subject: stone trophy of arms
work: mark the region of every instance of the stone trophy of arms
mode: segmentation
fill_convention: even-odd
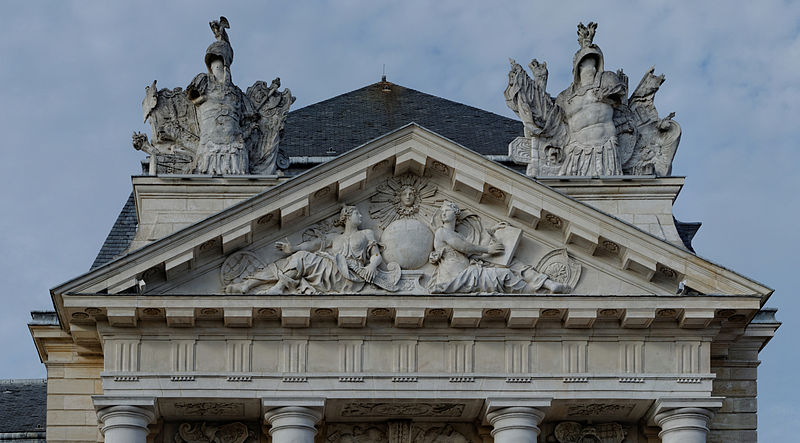
[[[230,28],[228,20],[224,17],[209,23],[216,40],[206,49],[205,62],[207,72],[198,74],[184,90],[180,88],[158,90],[155,81],[145,89],[145,97],[142,104],[144,120],[149,121],[152,129],[152,143],[145,134],[134,132],[133,147],[150,155],[149,174],[168,173],[191,174],[244,174],[273,175],[281,168],[288,168],[288,158],[278,149],[289,107],[295,100],[289,89],[279,90],[281,80],[277,78],[269,84],[259,80],[244,93],[232,81],[230,68],[233,61],[233,52],[226,29]]]
[[[546,64],[534,59],[529,64],[533,77],[512,59],[505,96],[507,105],[520,117],[524,126],[524,135],[509,143],[509,154],[515,162],[528,165],[527,174],[533,176],[603,176],[628,174],[665,176],[671,174],[671,165],[680,140],[681,128],[672,118],[674,113],[661,120],[654,105],[654,96],[664,79],[664,75],[654,76],[654,67],[648,71],[632,95],[628,97],[628,77],[620,70],[616,72],[604,71],[603,53],[593,41],[598,24],[592,22],[587,25],[578,24],[578,40],[580,48],[573,57],[573,82],[554,99],[546,91],[548,73]]]

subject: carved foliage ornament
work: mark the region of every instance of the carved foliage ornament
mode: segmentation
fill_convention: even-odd
[[[341,415],[344,417],[451,417],[460,417],[464,410],[466,404],[460,403],[382,403],[360,402],[354,402],[346,405],[342,410]]]
[[[278,149],[289,107],[295,100],[289,89],[280,90],[280,79],[276,78],[269,84],[259,80],[244,93],[231,81],[230,68],[233,61],[233,51],[226,30],[231,27],[225,16],[209,23],[216,40],[207,49],[205,59],[207,72],[197,75],[184,91],[180,88],[158,90],[155,81],[145,89],[145,97],[142,104],[144,120],[151,122],[152,142],[144,133],[134,132],[132,139],[134,148],[150,154],[150,174],[190,173],[211,174],[275,174],[278,168],[288,168],[288,157]]]
[[[505,96],[507,105],[521,118],[525,134],[509,143],[509,155],[515,162],[528,165],[526,174],[536,176],[670,175],[672,163],[681,135],[681,127],[672,119],[675,114],[671,113],[664,118],[660,118],[654,104],[654,97],[664,79],[664,75],[656,76],[652,67],[647,71],[634,91],[629,95],[628,77],[620,69],[616,72],[604,71],[603,53],[593,41],[598,24],[592,22],[585,26],[578,24],[578,40],[580,48],[573,57],[573,83],[554,98],[546,92],[548,72],[546,63],[533,59],[529,65],[532,77],[512,59]]]
[[[576,422],[562,422],[555,427],[554,436],[559,443],[621,443],[625,438],[626,434],[621,425],[617,423],[605,423],[601,424],[584,426]]]
[[[254,441],[255,435],[244,423],[238,422],[221,425],[216,423],[212,424],[204,422],[200,423],[184,423],[179,426],[178,431],[174,437],[174,443],[242,443]]]
[[[464,425],[457,430],[454,425],[448,424],[422,423],[416,423],[403,420],[386,423],[366,424],[337,424],[329,425],[326,439],[326,443],[372,443],[376,442],[401,443],[467,443],[475,440],[467,438],[462,432]]]

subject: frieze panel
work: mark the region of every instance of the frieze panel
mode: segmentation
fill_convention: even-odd
[[[401,421],[391,421],[387,423],[327,424],[325,443],[468,443],[480,441],[471,425],[463,424],[419,423],[403,420]]]
[[[247,428],[246,424],[239,422],[225,424],[201,422],[202,423],[182,423],[175,434],[173,440],[176,443],[247,443],[257,441],[255,433]]]
[[[383,417],[460,417],[463,413],[466,405],[462,403],[386,403],[364,402],[353,402],[347,404],[341,409],[341,417],[362,417],[366,418]]]
[[[556,426],[553,434],[556,440],[560,443],[583,443],[587,442],[606,443],[621,443],[625,438],[626,434],[622,426],[617,423],[605,423],[585,426],[576,422],[562,422]]]
[[[235,416],[244,414],[244,405],[240,403],[212,402],[177,402],[174,407],[179,415],[188,416],[197,416],[201,417],[208,416]]]

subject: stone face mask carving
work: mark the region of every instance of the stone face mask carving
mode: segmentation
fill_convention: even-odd
[[[578,27],[578,40],[580,48],[573,57],[573,83],[554,98],[546,92],[548,72],[546,64],[534,59],[529,65],[533,78],[512,59],[505,96],[507,105],[519,116],[524,125],[524,135],[509,143],[509,154],[515,162],[528,165],[527,174],[533,176],[603,176],[628,174],[666,176],[671,174],[671,166],[681,135],[680,126],[672,120],[674,113],[661,120],[654,104],[654,96],[664,79],[663,75],[655,77],[653,67],[646,73],[633,93],[628,98],[628,78],[620,69],[616,72],[604,71],[603,53],[593,41],[597,26],[594,22],[585,26],[581,23]]]
[[[232,81],[230,68],[233,61],[233,52],[226,29],[230,28],[228,20],[224,17],[209,23],[216,40],[206,49],[205,61],[207,72],[198,74],[183,92],[180,88],[158,90],[155,81],[147,88],[143,105],[144,120],[150,121],[153,138],[152,143],[143,133],[133,133],[133,147],[150,154],[150,175],[172,173],[273,175],[281,168],[288,167],[288,158],[278,149],[287,113],[295,99],[288,89],[279,92],[280,78],[275,78],[270,85],[259,80],[244,93]]]

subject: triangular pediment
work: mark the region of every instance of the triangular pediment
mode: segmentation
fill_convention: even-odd
[[[503,166],[413,123],[383,136],[281,184],[51,290],[56,298],[66,293],[129,293],[138,289],[146,294],[222,294],[261,268],[272,269],[270,279],[261,274],[264,283],[243,290],[261,292],[270,289],[276,267],[285,271],[292,256],[276,249],[275,242],[287,240],[293,245],[320,239],[314,250],[329,255],[343,228],[332,226],[344,205],[354,205],[364,217],[360,229],[373,231],[374,240],[382,244],[386,262],[404,262],[400,269],[384,264],[380,267],[392,284],[325,286],[332,292],[364,291],[369,292],[508,292],[502,289],[485,290],[475,286],[448,285],[431,253],[453,245],[427,246],[439,226],[441,201],[449,200],[470,216],[454,221],[461,239],[485,249],[492,242],[504,243],[506,251],[480,255],[481,261],[450,256],[464,267],[512,269],[513,278],[524,276],[533,284],[524,291],[518,283],[513,292],[548,293],[554,289],[540,283],[545,277],[568,286],[567,293],[582,295],[675,295],[680,286],[705,294],[768,296],[772,290],[664,241]],[[415,186],[418,208],[409,215],[399,202],[398,188]],[[510,279],[505,270],[459,277],[466,279]],[[496,232],[494,241],[488,231],[499,222],[509,226]],[[298,285],[286,291],[316,290]]]

